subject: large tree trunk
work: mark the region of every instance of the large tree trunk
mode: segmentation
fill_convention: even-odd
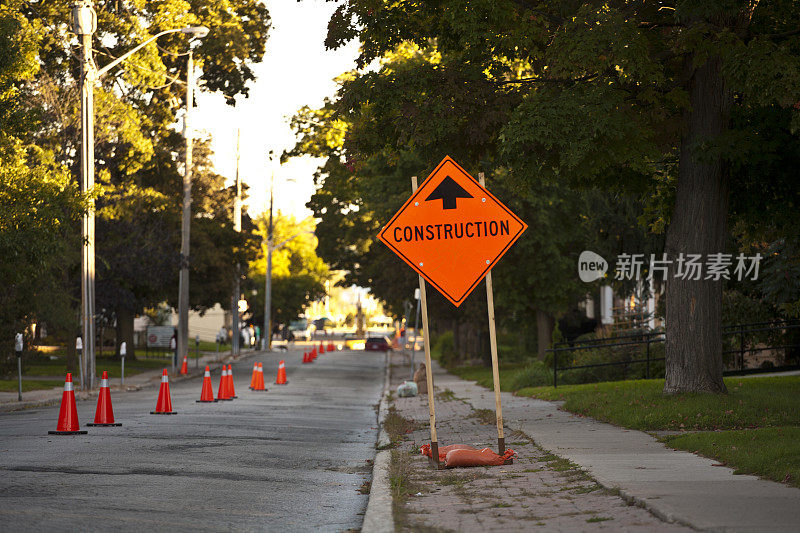
[[[134,329],[134,314],[131,310],[120,307],[116,309],[117,333],[115,355],[120,358],[120,346],[122,342],[126,342],[126,358],[131,359],[136,359],[135,350],[135,346],[133,337]]]
[[[666,285],[666,372],[665,393],[700,391],[720,393],[727,391],[722,379],[722,282],[702,279],[706,274],[704,267],[701,280],[684,280],[674,277],[676,260],[680,254],[702,254],[701,262],[706,263],[709,254],[725,252],[729,188],[725,167],[721,156],[704,147],[705,142],[714,141],[727,130],[732,97],[723,80],[720,59],[712,57],[694,71],[688,85],[691,109],[686,112],[680,150],[679,176],[674,210],[667,234],[666,251],[674,266]],[[687,68],[691,68],[691,57],[687,62]]]
[[[541,361],[545,358],[547,349],[551,346],[554,327],[554,319],[551,315],[544,311],[536,308],[537,340],[538,357]]]

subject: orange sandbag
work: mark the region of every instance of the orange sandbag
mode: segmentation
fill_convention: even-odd
[[[511,449],[506,450],[503,456],[494,453],[490,448],[485,448],[481,450],[459,449],[450,450],[446,455],[445,460],[445,466],[449,468],[458,467],[497,466],[503,465],[506,460],[517,454]]]
[[[458,449],[471,450],[477,451],[477,448],[469,445],[459,444],[455,444],[451,445],[445,446],[438,448],[440,460],[444,460],[448,452]],[[431,457],[430,445],[426,444],[421,446],[420,451],[422,454],[428,457]]]

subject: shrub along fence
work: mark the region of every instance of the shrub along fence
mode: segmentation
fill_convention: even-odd
[[[548,351],[552,358],[553,386],[557,388],[560,376],[563,383],[583,383],[629,379],[645,379],[664,376],[664,331],[642,331],[628,335],[593,338],[555,343]],[[726,376],[752,372],[796,369],[800,368],[800,321],[778,321],[732,325],[723,327],[723,357]]]

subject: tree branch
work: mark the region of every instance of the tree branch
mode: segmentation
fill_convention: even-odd
[[[562,24],[566,22],[566,19],[557,15],[552,14],[541,11],[534,7],[532,4],[525,0],[510,0],[514,3],[526,10],[546,18],[551,22],[558,24]]]
[[[762,35],[755,34],[755,36],[768,37],[766,38],[772,39],[779,40],[790,37],[800,34],[800,28],[780,33],[770,34],[760,34]]]
[[[531,77],[512,80],[508,80],[493,82],[497,85],[519,84],[542,83],[574,83],[586,81],[590,81],[601,75],[601,73],[595,73],[593,74],[587,75],[576,78],[557,78],[553,77],[549,78],[541,77]]]
[[[685,24],[678,22],[642,22],[637,25],[640,28],[651,29],[662,28],[683,27]]]

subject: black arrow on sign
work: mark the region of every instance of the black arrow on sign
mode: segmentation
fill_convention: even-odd
[[[424,201],[442,200],[443,209],[456,209],[457,205],[457,198],[474,198],[454,180],[448,175]]]

